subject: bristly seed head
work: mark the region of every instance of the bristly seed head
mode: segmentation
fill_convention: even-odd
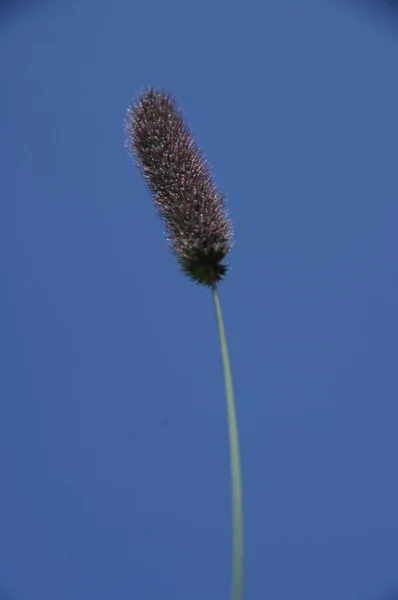
[[[153,87],[142,93],[138,101],[129,108],[126,123],[127,142],[145,179],[159,214],[165,226],[172,249],[183,272],[197,283],[210,286],[221,280],[226,273],[227,267],[220,263],[232,247],[232,226],[228,219],[223,197],[217,189],[206,160],[193,138],[189,129],[176,105],[175,100],[167,93]]]

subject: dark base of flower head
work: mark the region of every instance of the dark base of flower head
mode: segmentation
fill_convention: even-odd
[[[207,286],[212,286],[224,278],[227,271],[227,266],[220,263],[221,262],[212,255],[202,253],[193,258],[188,259],[190,260],[181,260],[180,263],[182,271],[196,283]]]

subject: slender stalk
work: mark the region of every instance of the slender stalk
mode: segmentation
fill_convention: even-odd
[[[230,450],[232,489],[233,529],[233,562],[232,595],[233,600],[242,600],[243,588],[243,528],[242,505],[242,497],[240,465],[238,431],[231,373],[226,339],[220,303],[216,285],[214,283],[212,290],[221,350],[226,395]]]

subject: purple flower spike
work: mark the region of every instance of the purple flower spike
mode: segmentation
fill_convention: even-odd
[[[190,278],[198,283],[209,286],[214,285],[225,276],[227,269],[221,262],[232,247],[232,228],[227,216],[223,197],[217,189],[207,164],[189,129],[176,105],[175,101],[167,92],[151,88],[143,92],[138,101],[129,108],[126,129],[128,137],[128,144],[144,177],[160,216],[165,226],[171,247],[183,272]]]

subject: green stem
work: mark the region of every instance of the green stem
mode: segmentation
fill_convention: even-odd
[[[232,486],[233,524],[233,571],[232,586],[233,592],[232,596],[233,600],[242,600],[243,582],[243,529],[242,506],[242,495],[239,450],[238,432],[232,380],[226,339],[220,303],[216,285],[212,285],[213,297],[220,343],[224,376],[227,407],[227,414],[229,434],[231,468]]]

